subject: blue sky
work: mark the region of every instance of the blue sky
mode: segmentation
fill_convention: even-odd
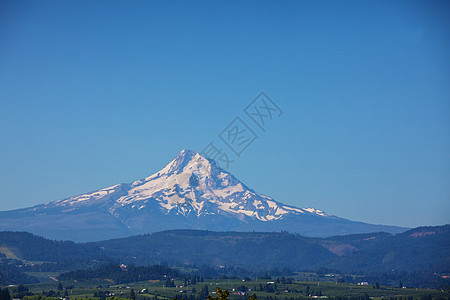
[[[22,208],[75,195],[122,182],[129,182],[154,174],[184,148],[200,151],[212,140],[229,152],[217,135],[236,117],[241,117],[260,137],[239,157],[229,154],[235,160],[229,170],[247,185],[282,202],[302,207],[314,207],[345,218],[373,223],[411,226],[444,224],[450,221],[450,6],[446,1],[105,1],[1,1],[0,10],[0,210]],[[261,91],[265,91],[283,110],[283,115],[269,123],[266,133],[255,127],[242,111]]]

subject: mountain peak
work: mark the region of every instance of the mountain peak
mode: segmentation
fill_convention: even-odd
[[[179,152],[175,159],[190,159],[198,154],[196,151],[188,149],[183,149],[183,150]]]
[[[169,173],[173,173],[177,174],[181,173],[186,166],[190,162],[197,157],[200,156],[198,153],[192,150],[187,150],[183,149],[169,164]]]
[[[161,170],[158,174],[173,175],[184,173],[192,173],[196,170],[202,173],[209,173],[218,167],[208,159],[202,156],[194,150],[182,150],[168,165]]]
[[[356,223],[330,215],[313,208],[299,208],[276,201],[270,197],[260,194],[246,186],[230,173],[223,170],[213,161],[192,150],[182,150],[172,161],[154,175],[126,184],[119,184],[84,194],[17,211],[13,217],[0,213],[0,230],[28,230],[32,227],[35,233],[54,232],[56,227],[61,234],[83,231],[86,235],[94,231],[97,237],[107,235],[114,238],[118,231],[125,235],[130,233],[139,234],[178,228],[189,228],[215,230],[291,230],[312,235],[325,235],[388,230],[390,229],[368,224]],[[351,226],[365,229],[347,229]]]

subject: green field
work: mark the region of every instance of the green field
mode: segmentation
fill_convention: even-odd
[[[276,280],[258,280],[246,281],[234,279],[230,280],[206,280],[193,285],[183,286],[183,281],[175,280],[176,287],[165,287],[163,281],[147,281],[118,285],[106,280],[99,279],[86,282],[61,282],[63,289],[60,293],[62,297],[67,287],[68,298],[94,298],[94,294],[102,293],[109,297],[114,296],[122,298],[128,298],[132,289],[136,295],[136,300],[145,300],[156,299],[171,299],[181,295],[185,300],[194,295],[198,297],[201,290],[204,286],[208,286],[209,294],[215,296],[214,292],[217,287],[230,291],[230,299],[245,299],[254,294],[260,299],[323,299],[333,297],[356,297],[378,299],[388,298],[405,299],[450,299],[450,292],[437,290],[426,289],[381,287],[377,289],[372,286],[363,286],[345,283],[317,281],[295,281],[291,284],[276,283]],[[57,292],[59,282],[55,282],[27,285],[30,292],[39,293],[51,290]],[[249,290],[243,295],[236,295],[238,288],[244,286]],[[274,290],[270,292],[259,290],[267,286]]]

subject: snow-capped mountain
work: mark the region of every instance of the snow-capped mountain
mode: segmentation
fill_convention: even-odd
[[[119,217],[123,210],[137,212],[153,208],[156,204],[161,212],[165,214],[170,214],[201,217],[207,215],[227,215],[241,219],[248,217],[255,220],[266,221],[278,220],[289,214],[311,214],[323,216],[331,216],[319,210],[308,208],[302,209],[277,202],[271,198],[253,191],[238,180],[232,175],[222,170],[212,161],[191,150],[183,150],[164,168],[156,174],[141,180],[136,181],[128,185],[120,184],[89,193],[54,202],[48,203],[43,207],[62,207],[64,212],[94,205],[106,205],[110,214]]]
[[[126,236],[141,233],[149,233],[162,230],[182,228],[220,230],[262,230],[266,231],[285,230],[311,236],[319,236],[376,231],[401,232],[403,228],[367,224],[351,221],[336,217],[314,208],[299,208],[276,201],[249,188],[229,173],[219,168],[214,161],[210,160],[191,150],[183,150],[164,168],[152,176],[127,184],[119,184],[92,192],[40,205],[30,208],[0,213],[0,230],[24,230],[54,238],[84,241]]]

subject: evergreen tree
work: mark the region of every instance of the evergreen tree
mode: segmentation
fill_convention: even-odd
[[[3,288],[5,289],[0,288],[0,300],[11,300],[10,294],[8,288]]]
[[[199,296],[201,299],[205,299],[207,298],[209,294],[208,287],[207,285],[204,285],[201,290]]]
[[[20,293],[21,292],[26,292],[30,290],[25,286],[22,284],[21,284],[17,287],[16,292]]]
[[[169,279],[169,278],[166,280],[165,287],[175,287],[175,284],[173,279]]]

